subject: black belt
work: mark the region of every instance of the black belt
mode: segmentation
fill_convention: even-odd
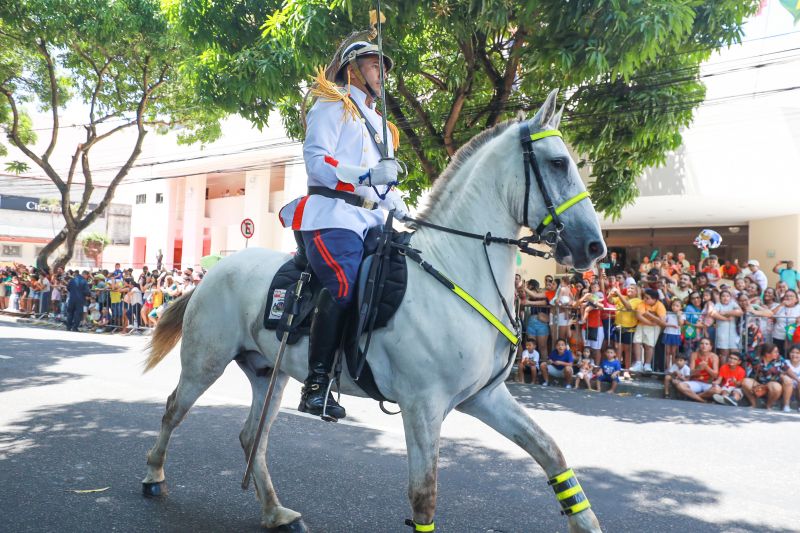
[[[321,186],[308,186],[308,195],[318,195],[334,199],[340,199],[349,204],[357,207],[361,207],[369,209],[375,209],[377,205],[373,202],[365,199],[358,195],[344,191],[340,191]]]

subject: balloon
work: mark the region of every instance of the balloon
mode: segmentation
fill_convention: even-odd
[[[703,229],[694,240],[694,245],[701,250],[706,249],[713,249],[719,247],[722,241],[720,234],[713,230],[709,229]]]
[[[658,257],[659,253],[659,249],[654,249],[651,254],[650,256],[650,260],[653,261]]]

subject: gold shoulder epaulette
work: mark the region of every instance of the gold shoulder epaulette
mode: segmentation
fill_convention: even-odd
[[[313,84],[311,90],[311,95],[324,101],[330,101],[332,102],[341,101],[344,108],[344,113],[343,120],[348,116],[357,122],[361,117],[353,102],[349,97],[346,89],[338,86],[326,78],[323,68],[319,67]],[[393,123],[387,120],[387,126],[392,135],[393,145],[395,152],[399,147],[399,130]]]
[[[311,89],[311,95],[324,101],[328,101],[332,102],[341,101],[344,108],[344,113],[343,120],[348,116],[357,122],[359,119],[359,114],[353,102],[348,98],[346,89],[338,86],[326,78],[323,68],[319,66],[318,72]]]

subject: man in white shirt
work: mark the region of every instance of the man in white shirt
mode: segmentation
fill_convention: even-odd
[[[744,277],[751,279],[756,282],[759,286],[760,292],[763,293],[768,285],[768,280],[765,273],[759,269],[760,265],[757,259],[750,259],[747,264],[750,271],[751,272]]]
[[[307,129],[303,152],[308,178],[309,194],[288,204],[281,209],[280,216],[283,225],[301,233],[306,255],[314,274],[323,286],[312,321],[309,346],[309,374],[304,384],[299,410],[317,415],[322,414],[331,372],[347,310],[352,301],[357,274],[363,253],[363,240],[368,230],[385,222],[382,210],[364,207],[366,201],[387,209],[394,209],[396,218],[403,219],[408,212],[397,190],[398,166],[393,154],[397,144],[397,129],[387,122],[387,139],[383,139],[383,118],[375,111],[375,100],[380,90],[380,57],[378,47],[359,40],[346,46],[328,69],[328,77],[320,73],[311,91],[316,99],[307,116]],[[326,415],[339,419],[346,416],[346,411],[328,394]],[[385,72],[391,70],[392,60],[383,55]]]

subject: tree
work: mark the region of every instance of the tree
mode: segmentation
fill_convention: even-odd
[[[180,141],[212,140],[219,135],[219,116],[215,111],[196,106],[192,100],[189,85],[182,82],[179,66],[189,49],[168,24],[157,0],[17,0],[0,4],[0,122],[8,141],[50,178],[59,191],[64,227],[42,250],[37,258],[37,268],[47,268],[48,259],[57,248],[64,247],[53,266],[64,266],[72,256],[78,235],[107,209],[120,182],[125,178],[141,152],[145,135],[153,128],[167,129],[178,124],[185,126]],[[91,207],[89,201],[95,189],[90,154],[103,141],[128,129],[136,130],[135,140],[121,167],[115,172],[100,202]],[[72,100],[81,101],[86,107],[85,139],[75,147],[68,170],[60,172],[52,165],[51,157],[59,141],[60,130],[59,111]],[[45,150],[38,154],[35,145],[37,139],[25,105],[37,105],[51,114],[52,121]],[[7,153],[7,148],[0,143],[0,155]],[[84,187],[79,196],[76,192],[76,186]]]
[[[399,66],[388,82],[387,105],[404,138],[399,157],[415,161],[404,186],[415,197],[437,177],[455,151],[473,135],[518,112],[536,109],[551,88],[560,87],[566,96],[564,130],[567,139],[591,167],[594,181],[589,185],[596,207],[614,217],[638,195],[634,179],[648,166],[663,164],[667,152],[681,145],[680,129],[688,125],[705,95],[698,65],[718,48],[740,41],[744,19],[756,11],[759,0],[719,0],[712,2],[673,0],[650,2],[627,0],[426,0],[384,2],[386,48]],[[215,103],[262,126],[272,110],[279,109],[290,134],[301,139],[301,87],[307,87],[317,66],[326,65],[338,41],[355,29],[364,29],[372,3],[362,0],[319,0],[214,2],[210,0],[170,0],[164,4],[198,49],[191,70],[201,100]]]

